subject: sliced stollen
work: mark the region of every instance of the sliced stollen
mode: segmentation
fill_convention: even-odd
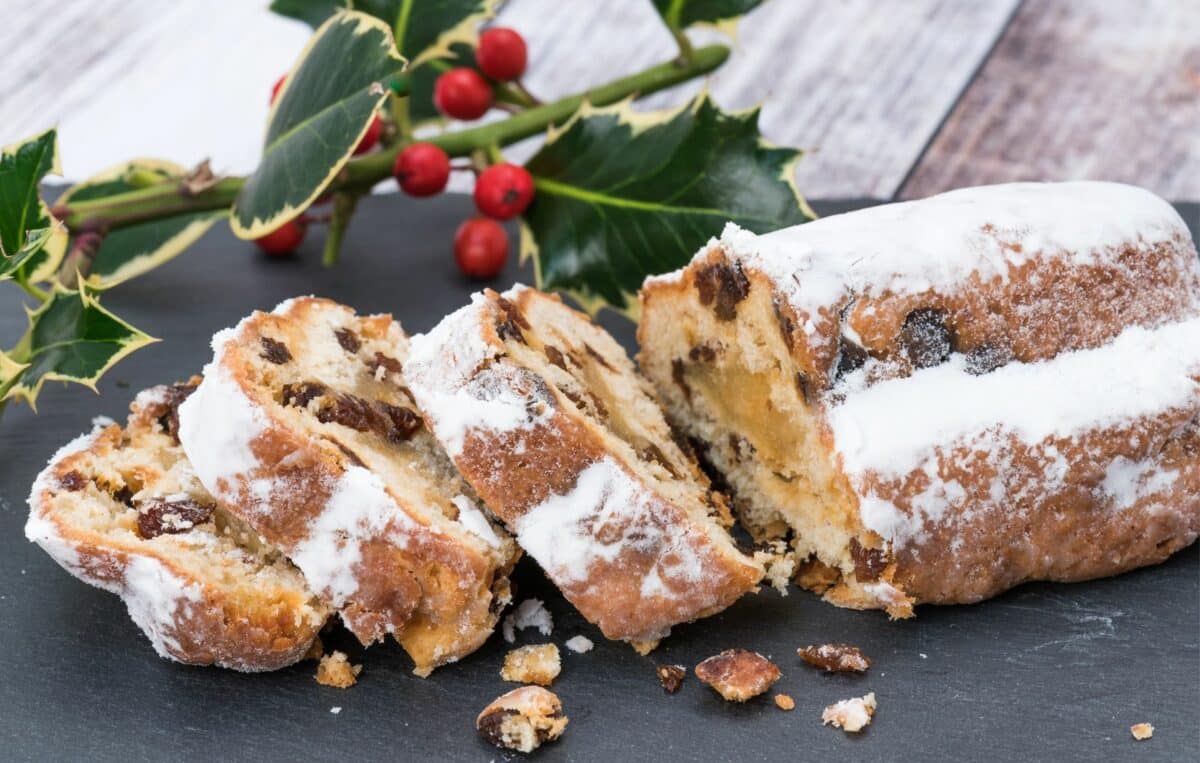
[[[427,423],[488,507],[501,518],[566,597],[610,638],[646,643],[667,635],[671,626],[720,611],[755,586],[764,571],[736,548],[726,530],[731,521],[723,496],[713,491],[689,452],[677,445],[648,387],[615,339],[581,313],[567,307],[557,298],[520,285],[503,294],[485,290],[427,334],[414,337],[404,374]]]
[[[308,588],[302,575],[278,551],[261,543],[255,533],[226,511],[199,483],[176,438],[175,409],[199,379],[190,383],[146,390],[135,399],[126,428],[109,423],[71,442],[54,455],[33,486],[25,534],[75,577],[121,596],[131,616],[162,657],[189,664],[218,666],[250,672],[279,669],[303,658],[331,612]]]
[[[472,492],[423,425],[400,375],[408,341],[399,324],[386,315],[360,316],[333,301],[308,297],[286,301],[270,313],[257,312],[213,339],[214,356],[197,391],[180,407],[180,438],[203,484],[266,540],[282,549],[362,643],[368,644],[392,633],[414,660],[418,676],[470,653],[486,640],[510,597],[507,574],[519,554],[515,544],[480,511]]]
[[[1028,580],[1082,580],[1155,563],[1194,541],[1200,525],[1200,264],[1186,226],[1169,204],[1146,191],[1118,183],[1024,183],[958,190],[919,201],[875,207],[760,236],[730,226],[682,271],[648,279],[641,292],[640,363],[665,402],[671,419],[704,448],[704,455],[728,481],[741,522],[760,540],[790,536],[802,563],[800,581],[839,605],[885,608],[894,616],[908,615],[914,603],[974,602]]]

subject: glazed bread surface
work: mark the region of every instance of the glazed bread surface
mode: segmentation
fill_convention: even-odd
[[[487,639],[509,597],[507,574],[519,554],[514,543],[482,513],[471,490],[423,425],[400,375],[408,340],[398,324],[386,315],[361,317],[340,304],[312,297],[289,300],[270,313],[258,312],[213,339],[215,355],[198,389],[180,408],[180,436],[202,482],[254,530],[284,551],[362,643],[368,644],[392,633],[414,660],[418,676],[470,653]]]
[[[676,422],[729,483],[740,519],[758,539],[789,537],[801,561],[799,582],[846,606],[884,608],[896,616],[908,615],[914,603],[974,602],[1027,580],[1082,580],[1158,562],[1194,541],[1200,526],[1200,263],[1187,229],[1171,206],[1144,190],[1112,183],[1019,184],[959,190],[916,202],[879,206],[760,236],[730,226],[681,271],[647,280],[641,295],[640,362]]]
[[[675,442],[649,387],[616,341],[586,316],[564,305],[558,298],[519,285],[502,295],[489,290],[473,297],[472,303],[447,317],[430,333],[416,337],[404,372],[426,421],[481,497],[580,612],[610,637],[645,645],[668,634],[670,626],[718,612],[756,585],[763,573],[759,564],[738,551],[726,530],[731,518],[722,495],[714,492],[690,453]]]
[[[224,509],[200,484],[175,438],[175,406],[193,389],[193,383],[152,388],[137,396],[126,428],[111,423],[73,441],[55,455],[33,485],[26,535],[76,578],[119,595],[159,656],[189,664],[212,665],[252,672],[279,669],[303,658],[331,612],[308,588],[302,575],[275,549],[260,542],[255,533]]]

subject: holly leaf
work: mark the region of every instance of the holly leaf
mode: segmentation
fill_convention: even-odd
[[[722,27],[751,11],[761,4],[762,0],[653,0],[654,5],[669,27],[675,30],[680,30],[700,24]]]
[[[27,231],[25,242],[21,249],[11,257],[0,258],[0,281],[10,280],[22,273],[26,265],[36,256],[41,254],[44,247],[52,238],[55,233],[55,228],[40,228]]]
[[[428,60],[447,56],[453,44],[475,41],[475,30],[479,24],[495,15],[499,0],[274,0],[270,7],[276,13],[303,21],[316,28],[339,10],[351,8],[378,18],[392,28],[398,51],[409,60],[414,68]]]
[[[86,282],[92,289],[106,289],[142,274],[170,260],[196,241],[218,220],[228,215],[228,210],[203,210],[129,225],[114,229],[105,235],[93,259]],[[57,204],[66,205],[73,201],[90,201],[128,192],[155,182],[182,181],[186,174],[185,168],[170,162],[150,159],[137,159],[113,167],[68,189],[58,200]]]
[[[585,105],[564,127],[551,132],[544,146],[525,164],[535,180],[536,194],[522,221],[522,260],[533,255],[540,288],[569,290],[592,312],[604,304],[628,312],[645,277],[682,267],[728,220],[759,233],[808,221],[815,217],[794,186],[793,169],[802,152],[768,145],[758,132],[758,110],[727,114],[716,107],[705,93],[676,111],[634,114],[627,103],[599,109]]]
[[[0,353],[0,399],[22,398],[36,409],[36,399],[45,381],[56,380],[81,384],[94,390],[97,380],[121,358],[146,345],[157,341],[102,308],[97,299],[85,290],[71,291],[56,285],[49,298],[35,310],[28,312],[29,327],[14,349],[8,354]]]
[[[237,237],[253,239],[269,233],[300,214],[323,192],[349,159],[388,94],[387,82],[404,70],[405,63],[393,44],[391,29],[376,18],[359,12],[341,11],[328,19],[317,31],[286,80],[269,114],[262,160],[253,174],[249,176],[234,202],[231,226]]]
[[[5,279],[15,277],[25,282],[44,281],[54,274],[66,250],[66,231],[52,216],[48,207],[40,197],[40,183],[47,174],[60,174],[61,170],[57,147],[57,130],[51,129],[41,134],[3,149],[0,153],[0,271]],[[38,233],[40,244],[28,246],[30,231],[50,231],[46,234]]]

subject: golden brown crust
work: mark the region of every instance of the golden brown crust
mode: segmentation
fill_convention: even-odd
[[[760,654],[740,649],[731,649],[708,658],[695,666],[695,674],[699,680],[709,685],[728,701],[744,702],[765,692],[781,677],[781,671],[775,664]]]
[[[249,672],[276,670],[301,660],[316,639],[324,618],[305,615],[308,593],[292,602],[271,599],[265,595],[258,602],[239,601],[217,582],[195,577],[171,555],[169,546],[147,543],[131,533],[125,540],[75,525],[57,506],[57,495],[69,485],[76,488],[80,474],[88,481],[106,478],[93,471],[93,464],[124,444],[124,432],[116,424],[95,433],[84,451],[75,452],[48,466],[31,497],[31,536],[49,550],[56,560],[77,578],[120,595],[127,602],[130,612],[162,656],[193,665],[214,665]],[[141,419],[136,408],[130,426]]]
[[[535,370],[517,364],[506,351],[504,335],[519,330],[523,315],[532,312],[534,300],[559,300],[531,289],[521,288],[502,296],[490,292],[448,319],[471,329],[473,339],[486,349],[464,383],[465,392],[482,400],[501,398],[522,400],[530,419],[518,427],[467,426],[462,434],[460,449],[449,448],[457,466],[491,510],[511,528],[526,551],[539,561],[567,598],[610,639],[643,640],[664,636],[671,626],[722,610],[759,582],[762,569],[739,553],[726,538],[720,542],[681,505],[667,498],[611,452],[597,427]],[[570,496],[569,504],[604,512],[603,525],[586,524],[579,546],[607,545],[603,554],[590,554],[586,549],[564,565],[578,568],[563,571],[530,538],[552,504],[561,496]],[[431,368],[415,372],[412,360],[405,372],[431,429],[445,442],[448,430],[428,402],[432,386],[447,381]],[[671,565],[692,565],[699,574],[686,583],[667,574]],[[662,581],[662,588],[647,593],[646,579]],[[632,499],[627,503],[606,503],[614,493]],[[597,491],[584,495],[594,476]],[[452,353],[456,347],[440,346],[437,353]],[[625,542],[636,536],[645,542]],[[533,513],[537,521],[524,521]]]
[[[360,459],[344,443],[298,426],[278,403],[275,393],[260,382],[259,347],[274,340],[298,353],[307,327],[318,322],[315,314],[330,311],[352,321],[364,337],[374,339],[404,336],[388,315],[359,318],[346,308],[324,299],[302,298],[288,301],[273,313],[256,313],[242,323],[216,359],[241,396],[257,413],[259,427],[245,443],[254,460],[253,468],[214,480],[215,491],[231,505],[232,510],[258,533],[292,557],[317,547],[315,566],[325,572],[332,556],[344,553],[329,536],[317,537],[322,518],[355,523],[354,516],[339,518],[336,514],[363,510],[363,500],[377,513],[358,521],[355,527],[371,526],[354,538],[359,557],[349,571],[353,588],[343,599],[339,610],[348,627],[365,646],[392,632],[413,659],[417,675],[428,675],[432,669],[471,653],[488,638],[508,597],[507,573],[515,561],[515,555],[498,565],[482,543],[464,541],[463,536],[432,525],[430,507],[416,507],[378,480],[368,477]],[[330,598],[337,594],[321,582],[346,586],[345,575],[314,581],[312,568],[297,560],[317,591]],[[194,422],[196,426],[219,426],[225,422]],[[210,370],[196,397],[210,385]],[[369,489],[368,494],[353,493],[350,488]],[[206,483],[213,476],[200,472]],[[185,447],[188,442],[185,408]]]

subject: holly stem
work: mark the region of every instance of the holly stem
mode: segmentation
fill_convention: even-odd
[[[672,60],[598,87],[548,103],[531,107],[500,121],[432,137],[427,141],[436,144],[453,157],[469,156],[476,150],[509,145],[544,131],[548,126],[564,124],[585,102],[597,106],[609,105],[630,97],[639,98],[709,73],[720,66],[729,57],[730,49],[726,45],[714,44],[694,50],[689,60],[682,62]],[[206,190],[191,195],[175,180],[98,199],[69,203],[60,217],[72,231],[87,230],[105,231],[131,224],[174,216],[181,213],[230,207],[244,184],[245,177],[225,177]],[[410,140],[402,138],[384,150],[349,161],[329,190],[361,193],[390,176],[396,155]],[[336,235],[331,224],[330,237]]]
[[[325,241],[322,262],[327,268],[336,264],[340,256],[340,251],[343,238],[358,201],[359,195],[339,192],[333,195],[333,209],[330,219]]]

